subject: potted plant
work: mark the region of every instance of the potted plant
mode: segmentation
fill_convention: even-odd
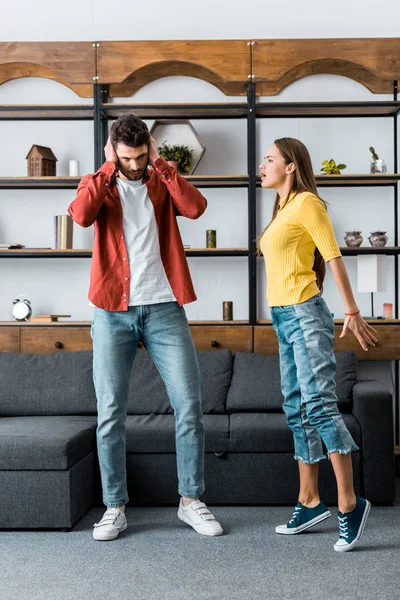
[[[322,162],[323,167],[320,169],[327,174],[332,175],[341,174],[341,170],[345,169],[347,167],[346,165],[341,163],[337,165],[335,161],[332,159],[328,160],[326,160]]]
[[[178,173],[186,174],[190,172],[193,160],[194,152],[186,145],[181,145],[177,144],[173,145],[168,145],[165,140],[158,149],[159,154],[172,166],[177,169]]]
[[[373,161],[370,166],[370,171],[372,174],[379,173],[386,173],[386,164],[384,160],[380,159],[375,150],[372,146],[369,149],[372,155],[372,159]]]

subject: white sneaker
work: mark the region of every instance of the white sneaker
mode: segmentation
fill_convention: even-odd
[[[120,532],[127,530],[127,522],[125,513],[117,508],[108,508],[104,514],[100,522],[94,524],[93,536],[95,540],[102,541],[109,541],[117,538]]]
[[[181,498],[179,503],[178,516],[184,522],[193,527],[195,531],[203,535],[214,536],[222,535],[223,531],[222,527],[211,513],[207,507],[206,504],[198,500],[192,502],[185,507]]]

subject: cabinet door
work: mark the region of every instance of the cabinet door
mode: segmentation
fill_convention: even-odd
[[[92,349],[92,342],[90,334],[90,327],[66,327],[62,326],[44,327],[46,326],[34,327],[30,326],[21,328],[21,353],[26,354],[47,353],[66,352],[84,350]]]
[[[12,326],[8,327],[0,327],[0,352],[19,353],[20,349],[20,327],[16,326]]]
[[[215,326],[191,325],[191,331],[195,346],[198,351],[229,349],[233,352],[238,351],[252,352],[252,326]]]
[[[254,352],[260,354],[278,354],[278,341],[274,330],[272,325],[262,325],[254,327]]]

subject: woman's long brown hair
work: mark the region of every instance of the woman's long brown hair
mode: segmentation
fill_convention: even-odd
[[[310,192],[319,198],[327,209],[327,204],[323,199],[319,197],[311,160],[310,155],[305,145],[299,140],[292,138],[280,138],[274,142],[287,165],[293,163],[295,167],[293,183],[288,195],[295,194],[307,191]],[[326,272],[325,261],[316,247],[313,268],[316,274],[316,280],[317,286],[322,294],[323,288],[323,284]],[[261,254],[259,245],[262,237],[269,226],[276,217],[278,212],[280,197],[277,192],[271,221],[257,240],[257,255]]]

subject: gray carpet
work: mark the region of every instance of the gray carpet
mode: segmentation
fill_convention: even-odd
[[[279,536],[274,533],[274,526],[287,520],[291,509],[279,507],[214,507],[213,511],[224,527],[226,535],[214,538],[200,536],[178,519],[174,508],[132,508],[127,510],[129,529],[114,542],[95,542],[92,538],[92,524],[101,517],[102,508],[91,509],[70,532],[0,532],[0,600],[202,600],[293,600],[396,600],[400,598],[400,502],[393,507],[387,508],[373,507],[360,546],[350,553],[338,554],[332,549],[337,537],[337,514],[332,507],[333,516],[319,525],[311,532],[295,536]]]

